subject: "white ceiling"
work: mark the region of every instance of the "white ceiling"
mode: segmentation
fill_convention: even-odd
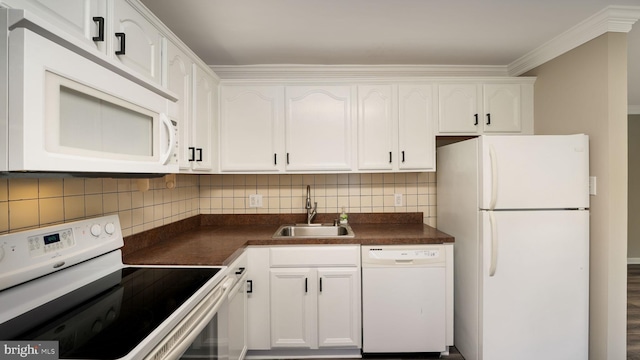
[[[640,0],[240,0],[141,0],[155,14],[208,65],[298,64],[350,65],[405,64],[414,65],[490,65],[507,66],[610,5],[640,6]],[[629,34],[629,104],[640,106],[640,23],[636,23]]]

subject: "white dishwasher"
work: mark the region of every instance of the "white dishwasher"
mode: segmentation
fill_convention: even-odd
[[[439,245],[416,245],[362,246],[362,269],[363,353],[393,353],[440,352],[447,355],[449,342],[448,335],[448,315],[452,314],[450,307],[452,293],[448,278],[452,279],[452,274],[447,268],[447,259],[452,258],[451,247]]]

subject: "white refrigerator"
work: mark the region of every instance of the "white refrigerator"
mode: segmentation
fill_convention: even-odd
[[[454,236],[454,344],[466,360],[491,360],[588,359],[589,299],[589,147],[587,135],[515,136],[482,136],[437,148],[437,228]]]

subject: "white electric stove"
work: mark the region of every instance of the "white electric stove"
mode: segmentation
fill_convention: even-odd
[[[0,236],[0,337],[2,341],[58,341],[60,359],[180,359],[202,333],[217,333],[217,325],[213,324],[218,312],[223,310],[233,279],[227,276],[226,266],[128,266],[122,263],[123,239],[117,214]],[[209,358],[217,358],[217,350],[209,350]]]

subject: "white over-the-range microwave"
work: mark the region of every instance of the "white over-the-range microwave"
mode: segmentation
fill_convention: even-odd
[[[166,174],[178,172],[178,141],[176,120],[170,115],[175,113],[175,102],[113,71],[27,27],[22,27],[15,17],[21,15],[14,10],[0,9],[0,54],[0,80],[5,79],[0,93],[0,171],[40,172],[121,173],[139,174],[144,173]]]

